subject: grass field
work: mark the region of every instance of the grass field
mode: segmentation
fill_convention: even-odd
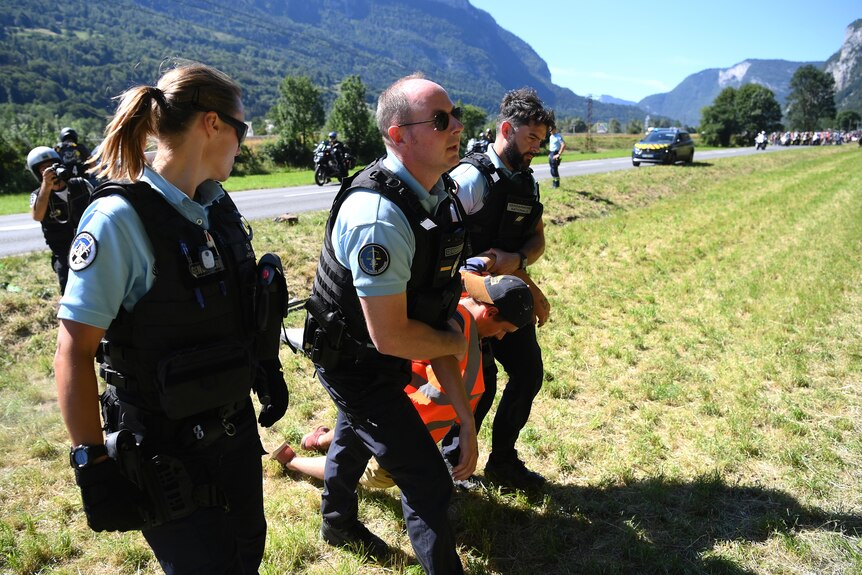
[[[469,574],[693,573],[752,574],[862,573],[862,388],[862,155],[848,145],[697,163],[690,167],[653,167],[563,180],[560,190],[543,190],[548,247],[544,258],[529,270],[553,303],[551,323],[538,330],[545,357],[545,383],[519,444],[521,458],[551,480],[543,495],[531,497],[492,489],[456,495],[451,512],[462,558]],[[52,376],[57,291],[47,254],[0,259],[0,557],[0,573],[154,574],[160,571],[139,534],[94,534],[87,529],[67,458],[68,442],[56,405]],[[359,513],[368,526],[404,553],[383,567],[323,544],[318,537],[320,484],[286,475],[273,461],[265,460],[265,490],[269,534],[262,574],[418,574],[395,492],[361,492]],[[298,298],[308,294],[320,244],[324,213],[303,214],[298,226],[256,221],[255,249],[280,253],[290,273],[289,286]],[[287,417],[261,436],[270,450],[286,439],[295,444],[312,425],[334,421],[334,411],[304,359],[281,352],[292,394]],[[491,442],[488,428],[480,433],[480,471]],[[302,318],[292,313],[288,323],[298,325]]]

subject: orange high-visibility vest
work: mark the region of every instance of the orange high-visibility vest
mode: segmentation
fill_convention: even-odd
[[[432,436],[435,442],[439,442],[454,423],[459,422],[456,412],[444,390],[434,374],[429,362],[414,360],[412,364],[412,378],[405,390]],[[463,330],[467,343],[467,350],[460,364],[467,396],[473,412],[485,388],[481,366],[481,349],[474,318],[470,314],[467,309],[459,304],[454,318]]]

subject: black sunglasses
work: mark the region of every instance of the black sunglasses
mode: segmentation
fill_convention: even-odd
[[[204,112],[215,112],[221,120],[231,126],[235,130],[238,141],[238,144],[242,144],[247,135],[248,125],[223,112],[214,109],[210,109],[196,104],[192,104],[192,108]]]
[[[401,127],[422,124],[433,123],[435,131],[443,131],[447,129],[449,125],[449,119],[450,115],[460,121],[462,113],[461,107],[453,107],[452,112],[439,111],[435,113],[432,119],[423,121],[406,123],[396,125],[397,127]]]

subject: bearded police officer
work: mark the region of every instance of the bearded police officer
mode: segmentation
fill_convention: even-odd
[[[526,267],[540,258],[545,248],[542,215],[538,186],[529,167],[554,123],[553,112],[545,108],[534,90],[524,88],[507,93],[503,98],[498,118],[496,139],[484,154],[469,154],[451,174],[459,186],[458,196],[468,214],[470,243],[474,254],[489,253],[496,257],[491,274],[525,274]],[[485,467],[485,477],[500,484],[523,489],[540,487],[545,481],[541,475],[528,469],[518,457],[515,443],[530,414],[532,403],[542,384],[543,363],[534,325],[529,325],[501,340],[491,342],[494,358],[501,363],[509,377],[495,416],[492,435],[492,449]],[[496,391],[497,370],[494,361],[484,364],[486,391],[476,410],[476,423],[479,427],[492,404]],[[540,326],[547,320],[549,308],[546,297],[534,290],[535,301],[534,310]],[[454,429],[444,441],[444,452],[450,460],[458,455],[458,441]]]
[[[400,79],[380,94],[376,118],[388,155],[344,182],[331,209],[306,321],[304,348],[315,364],[318,377],[338,408],[334,440],[328,452],[322,504],[321,538],[335,546],[360,546],[367,554],[380,558],[388,553],[388,546],[359,522],[356,487],[372,454],[400,488],[406,527],[418,560],[427,573],[450,575],[463,572],[446,512],[453,487],[449,472],[423,422],[403,390],[410,379],[410,358],[431,358],[431,364],[463,424],[460,432],[461,456],[453,471],[454,478],[468,478],[477,463],[477,444],[471,409],[462,382],[457,358],[467,349],[464,335],[448,327],[460,296],[459,268],[466,236],[453,184],[445,173],[459,161],[460,113],[442,87],[417,75]]]

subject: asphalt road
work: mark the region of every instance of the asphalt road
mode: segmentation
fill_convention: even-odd
[[[281,214],[325,209],[329,207],[338,189],[338,183],[331,183],[321,187],[316,185],[243,191],[231,195],[243,215],[250,220],[274,217]],[[38,222],[33,221],[28,214],[0,216],[0,257],[47,250]],[[629,169],[652,169],[656,166],[642,164],[640,168],[634,168],[629,157],[615,159],[571,161],[560,164],[561,177],[567,177]],[[722,150],[695,152],[695,163],[713,160],[720,158],[761,153],[752,147]],[[548,163],[543,157],[536,157],[533,163],[534,173],[539,181],[550,178]],[[783,151],[800,148],[770,147],[765,152]]]

